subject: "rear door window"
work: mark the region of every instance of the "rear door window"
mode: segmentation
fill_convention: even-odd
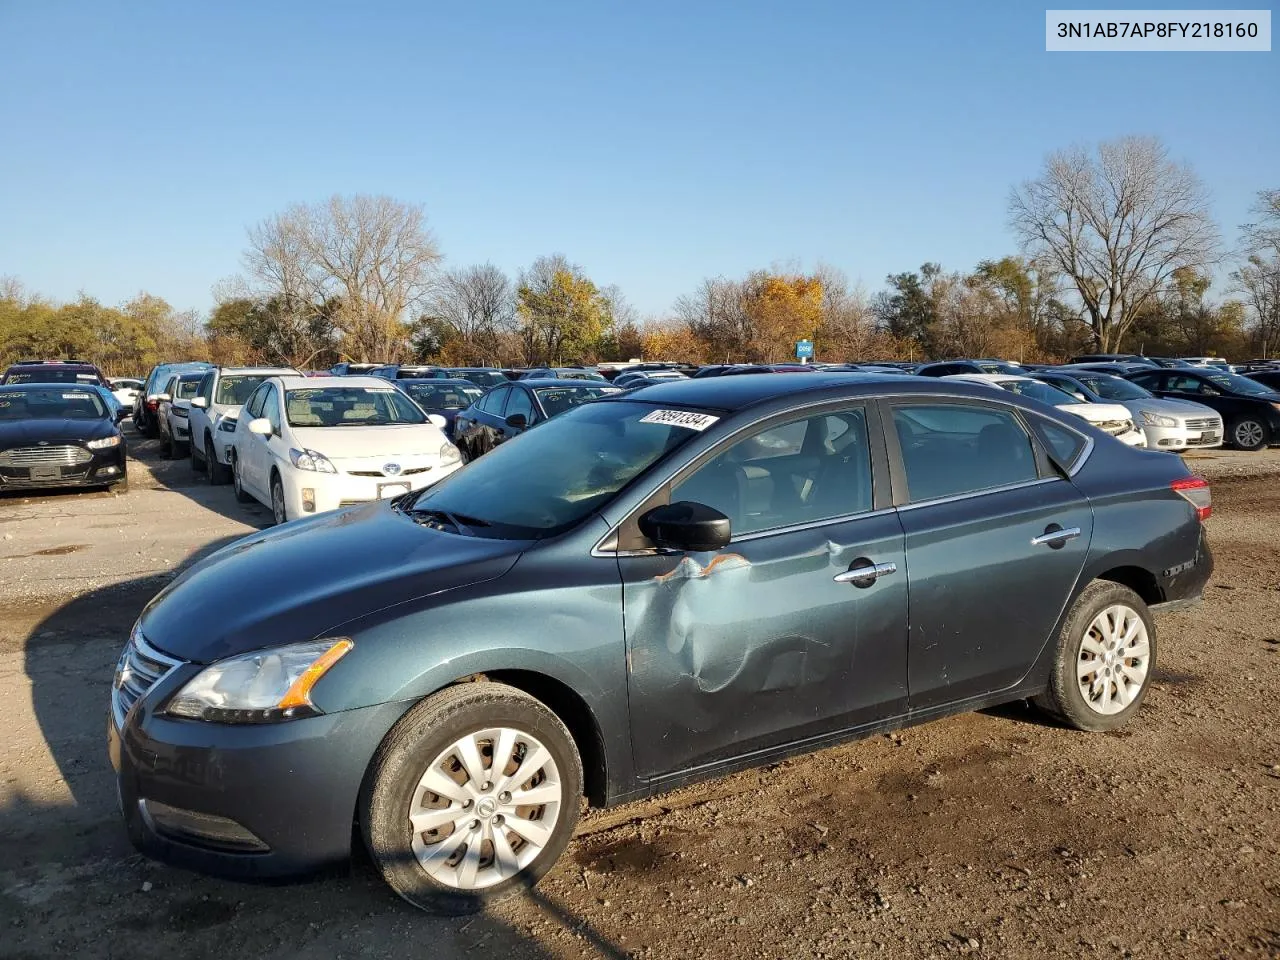
[[[1073,470],[1087,445],[1087,441],[1080,433],[1042,417],[1035,417],[1032,422],[1033,428],[1046,448],[1050,451],[1057,462],[1068,471]]]
[[[1037,480],[1038,469],[1031,439],[1019,420],[1010,410],[972,404],[903,404],[893,406],[893,426],[898,439],[910,502],[915,502],[968,494]]]

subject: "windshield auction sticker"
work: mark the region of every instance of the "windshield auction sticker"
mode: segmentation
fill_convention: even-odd
[[[655,423],[681,427],[701,432],[721,419],[716,416],[686,411],[670,410],[656,410],[640,419],[640,423]]]

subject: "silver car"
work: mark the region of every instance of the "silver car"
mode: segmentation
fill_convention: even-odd
[[[1061,371],[1045,370],[1034,376],[1086,402],[1121,404],[1132,412],[1135,425],[1145,432],[1148,450],[1178,451],[1219,447],[1223,444],[1224,430],[1221,414],[1211,408],[1194,402],[1159,398],[1131,381],[1108,374],[1083,370]]]

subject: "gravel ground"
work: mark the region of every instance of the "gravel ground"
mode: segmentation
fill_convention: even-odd
[[[0,721],[10,739],[0,758],[0,957],[158,957],[573,957],[863,957],[1008,956],[1280,957],[1280,726],[1274,709],[1280,673],[1280,486],[1280,452],[1196,454],[1191,466],[1214,481],[1216,512],[1209,525],[1218,567],[1205,605],[1160,619],[1160,664],[1143,712],[1128,730],[1096,737],[1047,726],[1022,704],[952,719],[828,750],[586,818],[566,856],[533,894],[477,917],[446,921],[421,915],[392,898],[361,857],[342,875],[292,885],[250,886],[211,880],[153,864],[133,855],[117,821],[102,732],[109,676],[128,625],[173,570],[199,552],[267,522],[267,511],[236,505],[229,489],[199,484],[184,463],[160,463],[151,444],[134,443],[128,495],[72,494],[0,501]]]

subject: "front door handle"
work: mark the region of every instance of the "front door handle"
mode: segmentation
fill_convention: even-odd
[[[1082,532],[1080,527],[1062,528],[1052,523],[1042,535],[1032,538],[1031,545],[1036,546],[1046,545],[1053,549],[1061,548],[1067,541],[1080,537]]]
[[[835,583],[850,583],[857,587],[869,587],[880,578],[897,572],[897,564],[893,562],[872,563],[868,562],[859,563],[855,561],[856,566],[851,566],[849,570],[837,575],[833,578]]]

